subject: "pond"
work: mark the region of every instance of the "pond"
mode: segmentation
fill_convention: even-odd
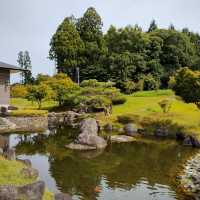
[[[30,159],[34,168],[38,169],[40,174],[41,179],[45,181],[49,189],[53,192],[59,191],[71,194],[74,200],[163,200],[178,200],[183,199],[176,192],[176,188],[174,182],[176,171],[189,157],[195,153],[194,149],[184,147],[172,141],[153,140],[149,139],[127,144],[113,144],[102,151],[95,151],[79,152],[66,149],[63,146],[71,141],[75,133],[71,130],[67,128],[60,128],[53,131],[48,130],[43,134],[13,134],[0,136],[0,145],[3,144],[2,140],[7,141],[10,147],[15,147],[18,158]]]

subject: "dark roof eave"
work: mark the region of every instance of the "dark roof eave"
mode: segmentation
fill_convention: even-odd
[[[26,70],[19,67],[16,67],[16,66],[1,62],[0,63],[0,69],[3,69],[10,70],[10,73],[16,73],[22,71],[26,71]]]

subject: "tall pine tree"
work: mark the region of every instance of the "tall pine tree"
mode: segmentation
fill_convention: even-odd
[[[85,49],[82,58],[84,61],[84,63],[80,71],[81,80],[86,79],[94,78],[99,79],[99,74],[102,70],[101,64],[101,60],[105,54],[107,49],[104,41],[102,29],[103,24],[100,16],[95,9],[95,8],[91,7],[90,6],[85,13],[82,18],[78,19],[78,21],[76,25],[81,38],[84,43]]]
[[[155,20],[151,20],[153,21],[151,22],[148,30],[148,34],[150,32],[156,31],[155,30],[158,28]]]
[[[81,65],[82,63],[81,55],[84,48],[84,45],[81,39],[77,30],[76,31],[75,21],[74,17],[68,17],[64,19],[64,20],[59,26],[56,32],[53,36],[50,43],[51,49],[50,47],[49,57],[56,62],[57,67],[57,71],[60,72],[67,73],[74,80],[76,80],[76,73]]]
[[[22,52],[24,51],[20,51],[18,55],[18,59],[17,61],[19,65],[22,69],[25,69],[23,70],[25,71],[21,72],[22,80],[22,84],[31,84],[33,82],[32,71],[31,73],[32,69],[32,68],[30,56],[28,51]]]

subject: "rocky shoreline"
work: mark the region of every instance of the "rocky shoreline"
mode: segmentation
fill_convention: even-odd
[[[1,185],[0,188],[0,199],[3,200],[17,200],[21,199],[36,200],[43,200],[44,195],[46,186],[44,181],[39,180],[39,173],[37,169],[32,168],[32,164],[30,160],[26,159],[27,160],[18,159],[16,158],[14,149],[9,149],[5,152],[2,152],[0,155],[4,157],[8,160],[21,162],[24,166],[20,172],[20,174],[28,179],[35,179],[35,182],[25,185],[21,186],[7,185]],[[54,194],[54,200],[72,200],[72,199],[69,194],[61,193],[56,193],[58,194]]]
[[[9,117],[11,116],[4,117],[0,117],[0,134],[6,133],[19,132],[40,132],[44,131],[49,128],[49,129],[53,129],[63,124],[75,128],[81,129],[81,122],[88,118],[90,121],[91,116],[83,113],[77,113],[73,111],[62,112],[56,113],[52,112],[47,115],[49,116],[17,117]],[[125,124],[121,127],[116,128],[115,124],[110,123],[100,126],[98,122],[93,118],[96,122],[93,123],[93,126],[96,126],[97,128],[89,130],[89,128],[86,132],[93,132],[97,137],[97,132],[102,131],[102,130],[109,133],[108,135],[112,135],[112,131],[120,135],[134,137],[138,135],[145,137],[149,135],[148,130],[144,129],[146,128],[139,129],[135,123],[129,123]],[[193,147],[200,148],[200,141],[194,136],[182,133],[177,133],[174,135],[174,139],[178,140],[185,146],[189,146]],[[153,135],[157,138],[170,138],[170,127],[157,127]],[[78,146],[76,141],[68,147],[76,149],[81,149],[79,146],[84,144],[83,140],[78,142],[81,144]],[[114,139],[110,138],[114,143],[117,139],[117,142],[121,142],[125,141],[125,137],[121,140],[119,139],[123,137],[119,137],[118,139],[114,138]],[[81,134],[84,135],[86,139],[86,134]],[[84,147],[83,150],[88,149]],[[77,141],[80,140],[80,136]],[[83,130],[79,133],[84,132]],[[98,127],[98,131],[96,130]]]
[[[185,192],[187,195],[191,197],[191,200],[193,199],[196,200],[200,200],[200,153],[198,153],[198,154],[189,160],[187,162],[181,175],[178,177],[176,178],[180,179],[180,187],[181,191]]]

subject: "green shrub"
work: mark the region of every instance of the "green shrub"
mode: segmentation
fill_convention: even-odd
[[[154,119],[147,117],[143,118],[140,123],[141,125],[141,126],[146,130],[144,131],[150,135],[154,135],[158,130],[164,131],[163,132],[167,133],[167,137],[170,138],[176,138],[176,135],[182,132],[183,132],[183,127],[175,123],[168,119]]]
[[[80,86],[83,87],[94,87],[92,88],[97,87],[106,88],[113,87],[114,85],[114,83],[112,82],[107,81],[109,82],[99,82],[95,79],[88,79],[90,80],[85,80],[81,82]]]
[[[80,86],[83,87],[98,87],[98,81],[95,79],[91,79],[89,80],[85,80],[81,82]]]
[[[126,83],[125,81],[125,93],[128,94],[132,94],[135,90],[136,92],[137,84],[135,82],[131,81],[127,81]]]
[[[91,97],[86,103],[86,107],[87,106],[89,111],[92,112],[104,111],[106,109],[110,109],[108,108],[112,105],[111,100],[106,97],[102,96],[95,96]]]
[[[76,93],[74,94],[69,94],[65,96],[65,100],[64,101],[63,106],[65,106],[69,108],[77,108],[81,106],[82,103],[84,106],[89,99],[89,97],[80,95]]]
[[[120,80],[116,82],[115,86],[119,89],[120,89],[120,91],[124,93],[125,91],[125,82]]]
[[[118,105],[123,104],[127,101],[126,97],[125,97],[121,95],[122,96],[117,96],[112,98],[112,104],[114,105]]]
[[[86,88],[82,88],[80,94],[81,95],[86,96],[90,96],[101,95],[106,96],[110,98],[112,98],[112,97],[117,95],[118,93],[119,95],[119,90],[118,90],[114,87],[106,88],[102,88],[98,87],[96,88],[88,87],[84,87]]]
[[[144,77],[144,90],[155,90],[159,89],[160,85],[160,81],[156,79],[151,75],[148,75]]]
[[[117,117],[117,121],[120,123],[124,124],[131,123],[136,123],[140,121],[140,116],[139,115],[131,114],[127,114],[125,115],[121,115]]]
[[[38,109],[41,109],[42,106],[42,102],[46,99],[50,98],[52,95],[52,91],[51,87],[48,87],[50,86],[44,83],[40,83],[42,84],[30,86],[28,89],[28,92],[26,97],[29,101],[33,101],[37,102],[38,106]]]
[[[176,75],[175,73],[173,89],[174,90],[176,95],[180,96],[186,103],[195,103],[198,108],[200,109],[200,71],[193,71],[186,67],[177,71]]]

